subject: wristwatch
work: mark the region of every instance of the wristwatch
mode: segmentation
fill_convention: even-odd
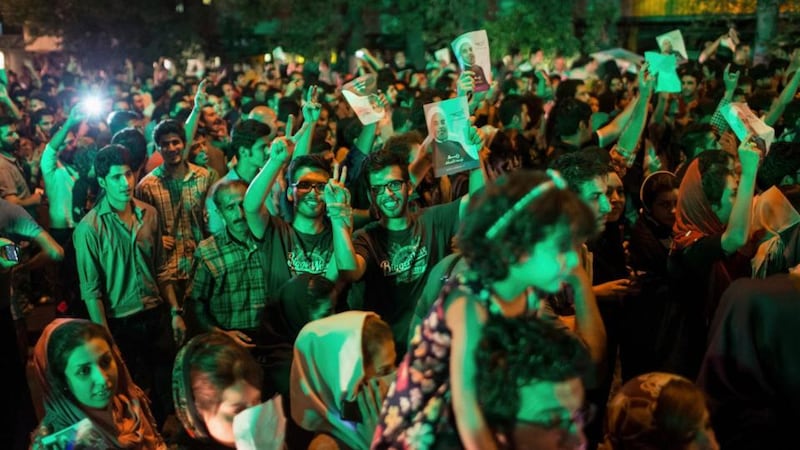
[[[179,308],[171,308],[170,312],[172,317],[177,316],[183,316],[184,310],[182,307],[177,307]]]

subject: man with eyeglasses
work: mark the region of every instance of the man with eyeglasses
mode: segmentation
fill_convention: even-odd
[[[475,355],[478,370],[475,382],[478,402],[485,419],[495,433],[500,448],[519,450],[527,449],[548,450],[576,449],[585,448],[587,442],[582,428],[594,418],[595,406],[586,403],[583,379],[588,376],[592,364],[587,350],[580,340],[553,322],[539,319],[491,318],[485,325]]]
[[[363,300],[349,299],[350,307],[374,311],[392,327],[398,359],[402,359],[408,344],[408,328],[417,302],[424,288],[430,269],[440,260],[452,252],[452,241],[469,201],[469,194],[449,203],[431,207],[413,215],[408,209],[409,198],[414,188],[409,176],[408,161],[401,155],[385,150],[370,154],[366,167],[370,190],[370,202],[380,219],[355,232],[353,238],[354,256],[356,269],[345,274],[349,281],[363,281]],[[474,192],[485,184],[482,170],[475,170],[470,173],[470,193]],[[481,145],[481,139],[472,128],[470,134],[471,143]]]

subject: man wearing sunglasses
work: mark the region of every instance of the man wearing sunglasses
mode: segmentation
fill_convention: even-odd
[[[370,192],[370,201],[379,218],[354,234],[353,243],[356,270],[346,273],[350,281],[363,281],[364,288],[362,305],[357,305],[355,299],[351,299],[349,307],[375,311],[392,327],[398,359],[402,359],[407,347],[409,325],[417,302],[423,290],[430,269],[440,260],[452,252],[452,241],[469,200],[469,194],[449,203],[428,208],[417,213],[411,213],[408,208],[409,198],[414,188],[409,172],[408,160],[401,155],[384,149],[369,155],[366,166]],[[469,193],[474,192],[485,184],[482,170],[478,169],[470,172]],[[474,128],[469,133],[471,144],[480,145],[481,139]],[[426,149],[428,168],[431,163],[430,149]]]

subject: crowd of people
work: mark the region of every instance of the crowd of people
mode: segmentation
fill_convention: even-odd
[[[571,71],[559,57],[549,66],[539,52],[464,71],[433,58],[422,69],[409,64],[402,54],[369,54],[353,73],[337,73],[327,63],[234,65],[183,73],[170,61],[93,70],[81,68],[74,58],[44,57],[18,71],[0,71],[0,300],[14,393],[0,439],[12,448],[262,449],[758,449],[787,443],[800,406],[800,359],[794,349],[800,294],[800,52],[754,65],[748,47],[724,48],[713,42],[695,59],[679,61],[680,93],[660,92],[655,69],[581,57]],[[468,144],[480,148],[480,167],[435,177],[433,146],[422,105],[462,95],[469,102]],[[341,94],[342,84],[367,72],[376,75],[382,120],[364,125]],[[738,132],[725,111],[743,103],[774,132],[774,140]],[[58,313],[36,342],[27,342],[25,316],[40,303],[52,303]],[[36,385],[25,382],[29,345]],[[476,89],[490,71],[489,89]]]

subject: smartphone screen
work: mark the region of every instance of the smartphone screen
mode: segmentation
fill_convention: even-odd
[[[13,244],[9,244],[2,247],[0,250],[2,250],[4,258],[10,261],[19,262],[19,247]]]

